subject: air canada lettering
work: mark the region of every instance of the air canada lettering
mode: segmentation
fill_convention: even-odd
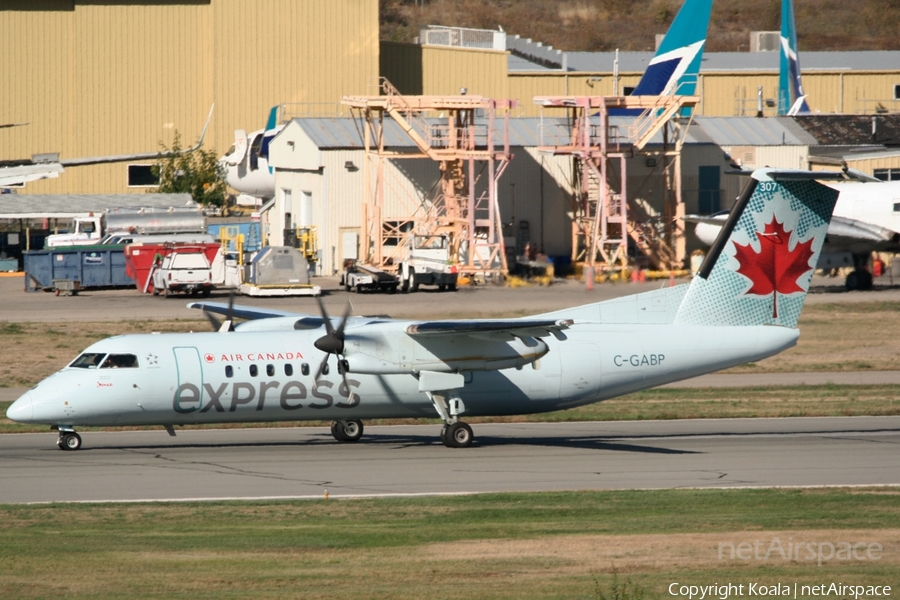
[[[236,412],[241,407],[253,405],[255,411],[262,411],[267,406],[277,402],[282,410],[293,411],[304,407],[304,402],[307,398],[307,387],[299,381],[288,381],[283,385],[277,381],[261,381],[257,386],[247,382],[234,382],[230,388],[230,394],[226,394],[230,384],[222,383],[216,389],[209,383],[203,384],[206,402],[201,402],[201,389],[193,383],[184,383],[177,388],[173,400],[173,408],[177,413]],[[337,391],[340,401],[336,402],[330,390],[335,384],[326,380],[320,380],[310,393],[318,401],[305,405],[309,408],[322,409],[334,406],[340,408],[352,408],[360,404],[359,394],[352,389],[359,386],[360,382],[353,379],[347,379],[348,387],[341,383]]]
[[[267,361],[287,361],[304,358],[301,352],[255,353],[251,352],[246,354],[221,354],[219,360],[222,362],[244,362]]]
[[[630,366],[634,367],[647,366],[661,366],[666,356],[662,354],[634,355],[628,356],[618,355],[614,356],[614,363],[616,367]]]

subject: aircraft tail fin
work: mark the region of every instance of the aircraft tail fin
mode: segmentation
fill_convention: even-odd
[[[782,0],[780,44],[780,62],[778,108],[778,114],[791,116],[810,112],[803,89],[801,75],[793,7],[793,0]]]
[[[695,91],[711,12],[712,0],[685,0],[644,74],[632,93],[634,95],[663,95],[667,94],[692,95]]]
[[[277,125],[279,105],[277,105],[272,107],[271,106],[264,131],[268,131],[274,129]]]
[[[819,183],[816,179],[844,179],[843,173],[766,169],[754,171],[678,309],[674,323],[733,326],[769,325],[796,326],[828,228],[839,192]]]

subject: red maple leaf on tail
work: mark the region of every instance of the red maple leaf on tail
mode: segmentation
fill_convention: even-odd
[[[803,242],[798,242],[793,251],[789,250],[790,232],[785,231],[782,224],[773,215],[772,221],[765,226],[764,232],[758,233],[760,244],[760,251],[756,253],[750,244],[743,246],[735,243],[736,252],[735,257],[740,264],[737,272],[751,280],[753,286],[745,293],[763,296],[773,294],[773,318],[777,318],[777,293],[786,294],[804,291],[797,283],[798,278],[810,270],[809,260],[813,255],[812,247],[813,238]]]

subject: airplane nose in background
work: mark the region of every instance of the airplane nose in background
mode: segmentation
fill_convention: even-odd
[[[31,393],[26,393],[13,403],[8,409],[6,413],[7,418],[13,421],[24,423],[30,422],[33,417],[33,403]]]

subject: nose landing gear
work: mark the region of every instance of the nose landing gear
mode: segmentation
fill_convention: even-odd
[[[56,443],[61,450],[71,451],[78,450],[82,447],[82,438],[73,430],[59,428],[59,436]]]

